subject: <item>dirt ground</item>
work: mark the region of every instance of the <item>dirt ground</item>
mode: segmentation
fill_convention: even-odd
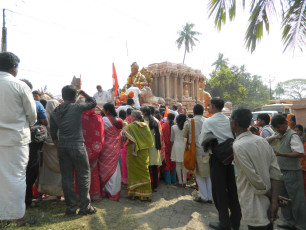
[[[192,195],[196,192],[194,189],[178,187],[173,185],[167,185],[162,181],[158,188],[158,191],[153,193],[153,198],[151,202],[136,200],[133,201],[127,198],[127,190],[122,190],[119,202],[113,201],[106,199],[92,204],[99,210],[96,214],[88,216],[78,217],[67,217],[64,215],[65,209],[65,203],[63,200],[59,202],[52,198],[42,201],[38,208],[32,208],[27,211],[29,215],[34,215],[37,219],[37,224],[31,227],[27,226],[19,229],[42,229],[51,230],[66,229],[70,230],[75,229],[128,229],[185,229],[189,230],[193,229],[200,230],[210,229],[208,226],[209,222],[218,220],[218,215],[216,210],[214,204],[206,204],[195,202]],[[247,230],[247,226],[242,222],[240,230]],[[12,224],[5,229],[15,228]]]

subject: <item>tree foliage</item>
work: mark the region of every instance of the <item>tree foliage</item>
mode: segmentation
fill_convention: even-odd
[[[177,32],[179,34],[179,38],[176,41],[176,43],[179,50],[184,43],[185,52],[184,53],[183,64],[184,64],[186,52],[188,52],[188,53],[193,50],[193,46],[195,46],[195,41],[199,41],[196,36],[199,35],[201,35],[201,33],[196,31],[193,31],[193,27],[196,25],[192,23],[186,23],[186,25],[184,25],[182,30]]]
[[[252,0],[250,3],[250,11],[249,24],[245,36],[245,47],[252,52],[256,49],[257,42],[262,40],[264,27],[269,34],[271,16],[277,15],[275,3],[280,4],[282,18],[282,22],[281,24],[283,29],[282,38],[284,45],[284,51],[290,46],[294,48],[299,47],[302,51],[305,46],[306,25],[305,21],[306,15],[306,0],[281,0],[277,1],[269,0]],[[222,25],[226,23],[227,16],[231,20],[235,19],[237,3],[239,1],[233,0],[210,0],[208,4],[209,14],[210,18],[213,14],[215,18],[214,22],[218,30],[221,30]],[[242,7],[245,8],[245,0],[242,0]]]
[[[281,83],[282,87],[284,91],[284,95],[287,97],[295,99],[299,99],[306,98],[306,79],[293,79],[291,80],[285,81]]]
[[[268,87],[264,85],[261,77],[257,75],[252,75],[246,71],[246,69],[244,65],[240,67],[234,66],[229,67],[223,64],[219,70],[215,70],[210,74],[210,78],[207,82],[206,89],[213,97],[219,97],[227,101],[231,101],[234,108],[241,107],[248,108],[252,110],[265,104],[269,103],[269,91]]]

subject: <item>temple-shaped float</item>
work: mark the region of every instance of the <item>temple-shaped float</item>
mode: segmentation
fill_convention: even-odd
[[[171,105],[179,103],[182,103],[183,107],[190,111],[196,103],[204,104],[207,109],[207,103],[210,99],[210,95],[205,91],[205,77],[200,70],[196,70],[183,64],[176,64],[168,62],[163,62],[161,63],[157,63],[151,64],[147,67],[141,71],[146,77],[148,79],[152,78],[154,80],[151,81],[149,86],[152,90],[154,96],[161,97],[165,99],[167,105]]]

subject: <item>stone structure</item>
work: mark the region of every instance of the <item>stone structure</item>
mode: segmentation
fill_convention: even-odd
[[[197,103],[204,105],[204,101],[205,89],[205,77],[200,70],[195,70],[183,64],[176,64],[168,62],[161,63],[157,63],[149,65],[146,69],[152,73],[153,81],[153,88],[152,86],[153,95],[164,98],[167,105],[171,105],[181,103],[188,111],[192,111],[194,105]]]
[[[291,107],[295,110],[294,111],[296,118],[296,124],[300,124],[304,126],[302,127],[306,127],[306,99],[300,99],[302,100],[293,101],[293,106]]]

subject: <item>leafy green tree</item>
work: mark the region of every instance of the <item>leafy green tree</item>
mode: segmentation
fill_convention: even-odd
[[[305,46],[306,28],[305,24],[306,10],[306,0],[281,0],[277,1],[265,0],[252,0],[250,3],[250,10],[249,25],[246,32],[245,39],[245,47],[252,52],[256,49],[257,42],[261,40],[263,36],[263,28],[269,33],[270,27],[270,19],[272,15],[280,14],[282,17],[282,21],[281,25],[283,29],[282,38],[284,45],[284,51],[290,46],[294,48],[297,47],[302,50]],[[213,14],[215,18],[214,22],[218,30],[221,30],[222,25],[226,23],[227,15],[231,21],[235,18],[237,5],[237,0],[210,0],[208,4],[210,18]],[[242,0],[242,7],[245,8],[245,0]],[[276,8],[274,4],[276,2],[280,6]],[[276,12],[279,7],[282,12]]]
[[[265,85],[263,83],[261,76],[256,75],[252,75],[248,80],[246,87],[247,87],[247,93],[246,100],[242,103],[239,106],[251,109],[252,110],[261,106],[269,103],[270,94],[269,92],[269,88]]]
[[[221,53],[218,54],[218,59],[211,65],[214,66],[215,66],[215,70],[220,70],[222,66],[223,66],[227,67],[228,65],[228,61],[230,61],[226,58],[223,57],[225,56]]]
[[[231,101],[235,107],[236,104],[242,103],[246,98],[247,93],[246,91],[246,87],[244,87],[241,83],[240,79],[234,73],[230,68],[224,66],[218,71],[213,71],[210,76],[211,76],[210,80],[208,80],[207,85],[207,89],[211,94],[214,97],[218,97],[222,98],[226,101]]]
[[[295,99],[299,99],[306,98],[306,79],[293,79],[283,82],[282,81],[282,85],[284,90],[284,95],[286,95],[288,97]]]
[[[196,31],[193,31],[193,27],[196,25],[192,23],[186,23],[186,25],[184,25],[182,30],[177,32],[179,34],[179,38],[176,41],[176,43],[179,50],[184,43],[185,52],[184,53],[183,64],[184,64],[186,52],[188,52],[188,53],[193,50],[193,46],[195,46],[195,41],[199,42],[199,41],[196,37],[197,35],[201,35],[201,33]]]
[[[264,85],[261,77],[257,75],[252,75],[246,71],[246,69],[244,65],[240,67],[236,66],[229,67],[224,65],[218,70],[214,70],[210,75],[211,78],[207,81],[206,90],[214,97],[220,97],[227,101],[231,101],[234,108],[241,107],[248,108],[252,110],[265,104],[269,103],[269,91],[268,87]]]

